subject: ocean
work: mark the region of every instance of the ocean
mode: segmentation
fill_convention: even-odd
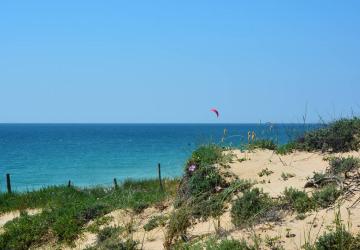
[[[240,147],[247,142],[248,131],[255,131],[257,138],[270,139],[282,144],[301,135],[304,131],[319,127],[315,124],[266,124],[0,124],[0,191],[5,191],[5,174],[10,173],[13,190],[21,191],[37,189],[45,186],[66,184],[69,180],[77,186],[92,186],[99,185],[110,186],[115,177],[120,182],[128,178],[137,179],[153,178],[157,176],[157,164],[160,163],[163,177],[175,177],[180,176],[186,160],[197,146],[208,143],[221,143],[225,128],[227,135],[222,143],[229,146]]]

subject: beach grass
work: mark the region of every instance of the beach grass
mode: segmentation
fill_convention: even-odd
[[[54,238],[58,242],[64,242],[71,245],[82,231],[85,224],[90,221],[100,217],[116,209],[133,209],[135,212],[151,205],[165,201],[169,197],[174,196],[179,181],[175,180],[164,180],[164,191],[160,190],[158,180],[129,180],[117,188],[109,188],[99,187],[82,189],[82,188],[62,186],[45,188],[40,190],[22,193],[0,194],[0,213],[17,210],[26,211],[26,209],[33,208],[42,209],[41,213],[32,216],[22,211],[21,216],[5,224],[4,229],[4,233],[0,235],[0,249],[26,249],[49,241]]]

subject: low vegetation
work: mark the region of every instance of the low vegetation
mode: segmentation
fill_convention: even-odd
[[[338,152],[346,152],[359,150],[360,146],[360,118],[355,117],[350,119],[341,119],[331,123],[327,125],[322,128],[307,132],[296,140],[287,144],[283,146],[278,151],[284,154],[293,151],[294,149],[308,151],[317,151],[337,153]]]
[[[250,150],[257,149],[262,149],[275,150],[277,149],[277,145],[273,140],[261,139],[260,140],[256,140],[250,143],[249,144],[247,148]]]
[[[130,238],[126,239],[121,239],[120,235],[123,231],[125,229],[118,227],[106,227],[100,231],[97,237],[97,241],[95,246],[89,247],[85,249],[88,250],[111,250],[115,249],[128,250],[135,250],[140,249],[139,244],[139,243],[135,241]]]
[[[352,250],[356,250],[360,249],[360,235],[354,235],[350,233],[349,228],[344,225],[341,219],[340,212],[338,211],[335,217],[334,226],[335,226],[334,230],[330,230],[329,232],[325,232],[324,234],[317,238],[313,244],[306,242],[303,248],[306,250],[324,250],[337,249]]]
[[[315,151],[330,152],[334,153],[343,152],[355,151],[360,149],[360,118],[355,117],[350,119],[341,119],[333,122],[322,127],[321,128],[306,132],[295,140],[293,140],[283,145],[278,145],[272,140],[264,139],[256,140],[248,144],[248,149],[267,149],[276,151],[278,154],[283,155],[290,153],[296,150],[305,151]]]
[[[295,174],[282,172],[281,177],[284,181],[286,181],[291,178],[295,177]]]
[[[204,250],[202,249],[211,250],[253,250],[260,249],[256,246],[255,246],[248,244],[245,240],[237,241],[239,240],[229,239],[224,239],[210,238],[203,242],[189,243],[184,243],[176,245],[175,245],[174,249],[179,250]]]
[[[74,187],[51,187],[31,192],[24,193],[0,194],[1,208],[1,212],[5,212],[13,210],[23,210],[29,208],[42,208],[42,213],[31,216],[24,213],[18,218],[7,223],[4,227],[4,232],[0,236],[0,249],[27,249],[34,246],[38,246],[50,240],[54,240],[60,243],[66,243],[71,245],[82,231],[84,225],[88,222],[104,215],[115,209],[126,208],[138,209],[139,206],[155,204],[164,201],[168,197],[174,194],[178,183],[176,180],[165,180],[165,192],[160,191],[157,180],[143,181],[127,181],[120,187],[116,189],[102,188],[81,189]]]
[[[260,177],[269,176],[274,173],[274,172],[270,170],[267,168],[263,169],[262,170],[262,171],[258,173],[259,178]]]
[[[155,216],[150,219],[147,224],[145,224],[143,228],[144,228],[145,231],[150,231],[160,226],[165,226],[168,219],[166,216],[158,215],[160,216]]]
[[[175,204],[176,209],[172,214],[167,228],[166,241],[165,245],[169,250],[171,246],[177,239],[185,237],[186,231],[193,221],[197,219],[204,220],[210,217],[217,218],[225,211],[225,204],[230,201],[232,194],[244,191],[248,189],[253,185],[249,182],[240,180],[234,181],[229,183],[220,171],[219,167],[227,164],[232,158],[225,154],[223,149],[216,145],[211,145],[202,146],[196,150],[186,164],[183,177],[176,197]]]
[[[328,173],[334,175],[340,175],[342,174],[347,175],[347,173],[348,173],[359,168],[360,166],[360,161],[358,158],[352,157],[331,157],[329,160],[329,164],[330,166],[328,170]]]
[[[313,210],[317,208],[326,208],[335,203],[337,199],[342,193],[333,185],[327,185],[320,189],[313,192],[312,196],[308,195],[306,192],[302,191],[292,188],[288,188],[284,191],[283,202],[289,206],[294,210],[300,214]]]
[[[224,163],[224,158],[223,149],[215,145],[206,145],[208,146],[203,146],[196,150],[188,161],[185,168],[184,173],[176,198],[175,207],[178,208],[182,206],[188,206],[192,208],[191,211],[193,216],[197,218],[206,218],[215,213],[218,213],[221,208],[217,202],[220,198],[219,194],[226,188],[228,187],[228,184],[221,175],[216,165],[217,164]]]
[[[255,189],[245,191],[242,196],[237,199],[233,202],[231,213],[232,221],[235,226],[240,227],[246,227],[252,224],[260,218],[261,218],[263,214],[269,210],[274,204],[270,197],[257,188],[253,188]]]

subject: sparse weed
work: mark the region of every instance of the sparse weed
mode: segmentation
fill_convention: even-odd
[[[286,181],[291,178],[295,177],[297,175],[290,173],[286,173],[282,172],[281,177],[284,181]]]
[[[155,216],[150,219],[144,226],[145,231],[150,231],[160,226],[165,226],[168,218],[165,216],[161,216],[161,215],[159,216]]]
[[[270,170],[267,168],[263,169],[262,168],[261,172],[258,173],[258,175],[259,177],[268,176],[274,173],[274,172]]]
[[[261,149],[276,150],[277,148],[277,144],[272,140],[267,140],[263,139],[261,140],[256,140],[250,143],[249,142],[248,149],[250,150],[257,149]]]

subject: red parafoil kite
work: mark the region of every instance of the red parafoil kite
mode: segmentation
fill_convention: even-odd
[[[210,111],[215,113],[218,118],[219,116],[220,115],[218,110],[214,108],[210,110]]]

